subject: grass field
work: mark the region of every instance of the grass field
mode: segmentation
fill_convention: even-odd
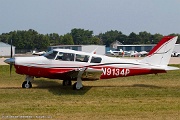
[[[9,73],[9,66],[0,66],[0,119],[36,119],[40,118],[44,119],[73,120],[117,120],[117,119],[124,120],[180,120],[180,71],[171,71],[166,74],[137,76],[106,80],[101,81],[83,82],[84,86],[83,90],[74,91],[71,87],[62,87],[62,81],[46,79],[42,78],[35,78],[35,81],[33,81],[33,88],[29,89],[22,89],[21,85],[24,80],[25,76],[19,75],[14,72],[14,68],[11,77],[10,77]],[[180,67],[180,64],[175,66]]]

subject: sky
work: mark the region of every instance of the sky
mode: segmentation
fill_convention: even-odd
[[[140,32],[145,31],[149,32],[152,34],[159,33],[163,35],[167,35],[173,33],[180,33],[180,0],[0,0],[0,34],[5,33],[16,30],[26,30],[33,29],[42,34],[58,33],[59,35],[63,35],[67,33],[70,33],[73,28],[81,28],[87,30],[92,30],[94,33],[94,35],[98,35],[100,33],[104,33],[111,30],[116,30],[120,31],[124,34],[128,35],[133,32],[137,34]]]

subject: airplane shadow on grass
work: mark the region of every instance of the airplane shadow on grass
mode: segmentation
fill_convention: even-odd
[[[83,95],[92,88],[88,86],[83,87],[83,89],[81,90],[73,90],[73,86],[64,86],[62,85],[62,81],[58,80],[47,81],[39,79],[39,80],[32,81],[34,82],[32,84],[36,85],[31,89],[48,89],[49,91],[50,92],[54,94],[55,95]]]
[[[124,86],[125,87],[139,87],[152,88],[164,88],[162,87],[161,87],[153,85],[140,84],[135,84],[128,86]],[[122,86],[122,87],[123,87],[123,86]]]
[[[83,95],[88,92],[91,88],[103,88],[101,87],[108,88],[115,88],[119,87],[123,88],[121,87],[128,88],[126,87],[131,88],[151,88],[162,89],[163,87],[153,85],[141,84],[124,85],[119,85],[121,86],[116,85],[112,86],[114,85],[104,85],[100,86],[100,85],[98,86],[94,85],[96,86],[90,85],[92,86],[87,85],[89,86],[84,86],[83,89],[79,90],[74,90],[73,91],[72,86],[64,86],[62,85],[62,81],[58,80],[49,80],[37,79],[32,82],[33,86],[34,87],[30,89],[47,89],[47,90],[55,95]],[[20,86],[18,87],[0,87],[0,89],[24,89]]]
[[[160,89],[165,87],[162,87],[153,85],[139,84],[133,84],[131,85],[121,85],[117,86],[119,85],[116,85],[112,86],[114,85],[106,86],[90,86],[93,87],[100,87],[113,88],[117,87],[126,88],[153,88]]]
[[[84,86],[83,89],[79,90],[74,90],[73,91],[72,86],[63,86],[61,81],[58,80],[46,81],[39,79],[40,80],[36,80],[32,83],[34,84],[37,85],[32,88],[37,89],[48,89],[49,91],[50,92],[56,95],[83,95],[87,92],[92,88],[96,88],[100,87],[98,88],[105,87],[103,88],[107,87],[109,88],[122,87],[137,88],[139,87],[140,88],[144,87],[142,88],[154,88],[159,89],[164,88],[159,86],[154,85],[140,84],[124,85],[116,86],[118,85],[112,86],[114,85],[110,86],[112,85],[105,86],[107,85],[99,86],[94,86],[90,85],[92,86],[87,85],[89,86]]]

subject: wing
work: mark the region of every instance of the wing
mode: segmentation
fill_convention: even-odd
[[[91,69],[90,71],[88,68],[78,68],[76,69],[66,70],[52,73],[51,71],[51,73],[53,77],[54,79],[54,77],[59,79],[66,80],[76,80],[78,76],[78,74],[80,71],[84,71],[81,77],[82,80],[85,81],[90,81],[99,80],[102,73],[102,71],[95,71]]]

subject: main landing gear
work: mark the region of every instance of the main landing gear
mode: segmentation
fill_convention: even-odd
[[[73,90],[79,90],[83,88],[82,81],[81,76],[82,78],[82,75],[84,72],[86,68],[83,68],[79,70],[77,77],[77,83],[76,81],[73,85]],[[71,80],[63,80],[63,86],[68,86],[72,85],[72,84]]]
[[[72,81],[70,80],[63,80],[63,86],[71,86],[72,85]]]
[[[31,82],[34,78],[34,77],[26,75],[25,81],[22,83],[22,88],[32,88],[32,86]]]
[[[74,83],[73,88],[73,90],[79,90],[83,88],[82,82],[82,78],[81,80],[82,75],[84,72],[86,68],[81,68],[83,69],[80,69],[78,74],[77,77],[77,81],[78,82]]]
[[[83,88],[82,83],[80,83],[77,85],[78,82],[75,82],[73,85],[73,90],[78,90]],[[70,80],[63,80],[63,86],[71,86],[72,85],[72,81]],[[26,81],[25,80],[25,82],[26,82]]]

